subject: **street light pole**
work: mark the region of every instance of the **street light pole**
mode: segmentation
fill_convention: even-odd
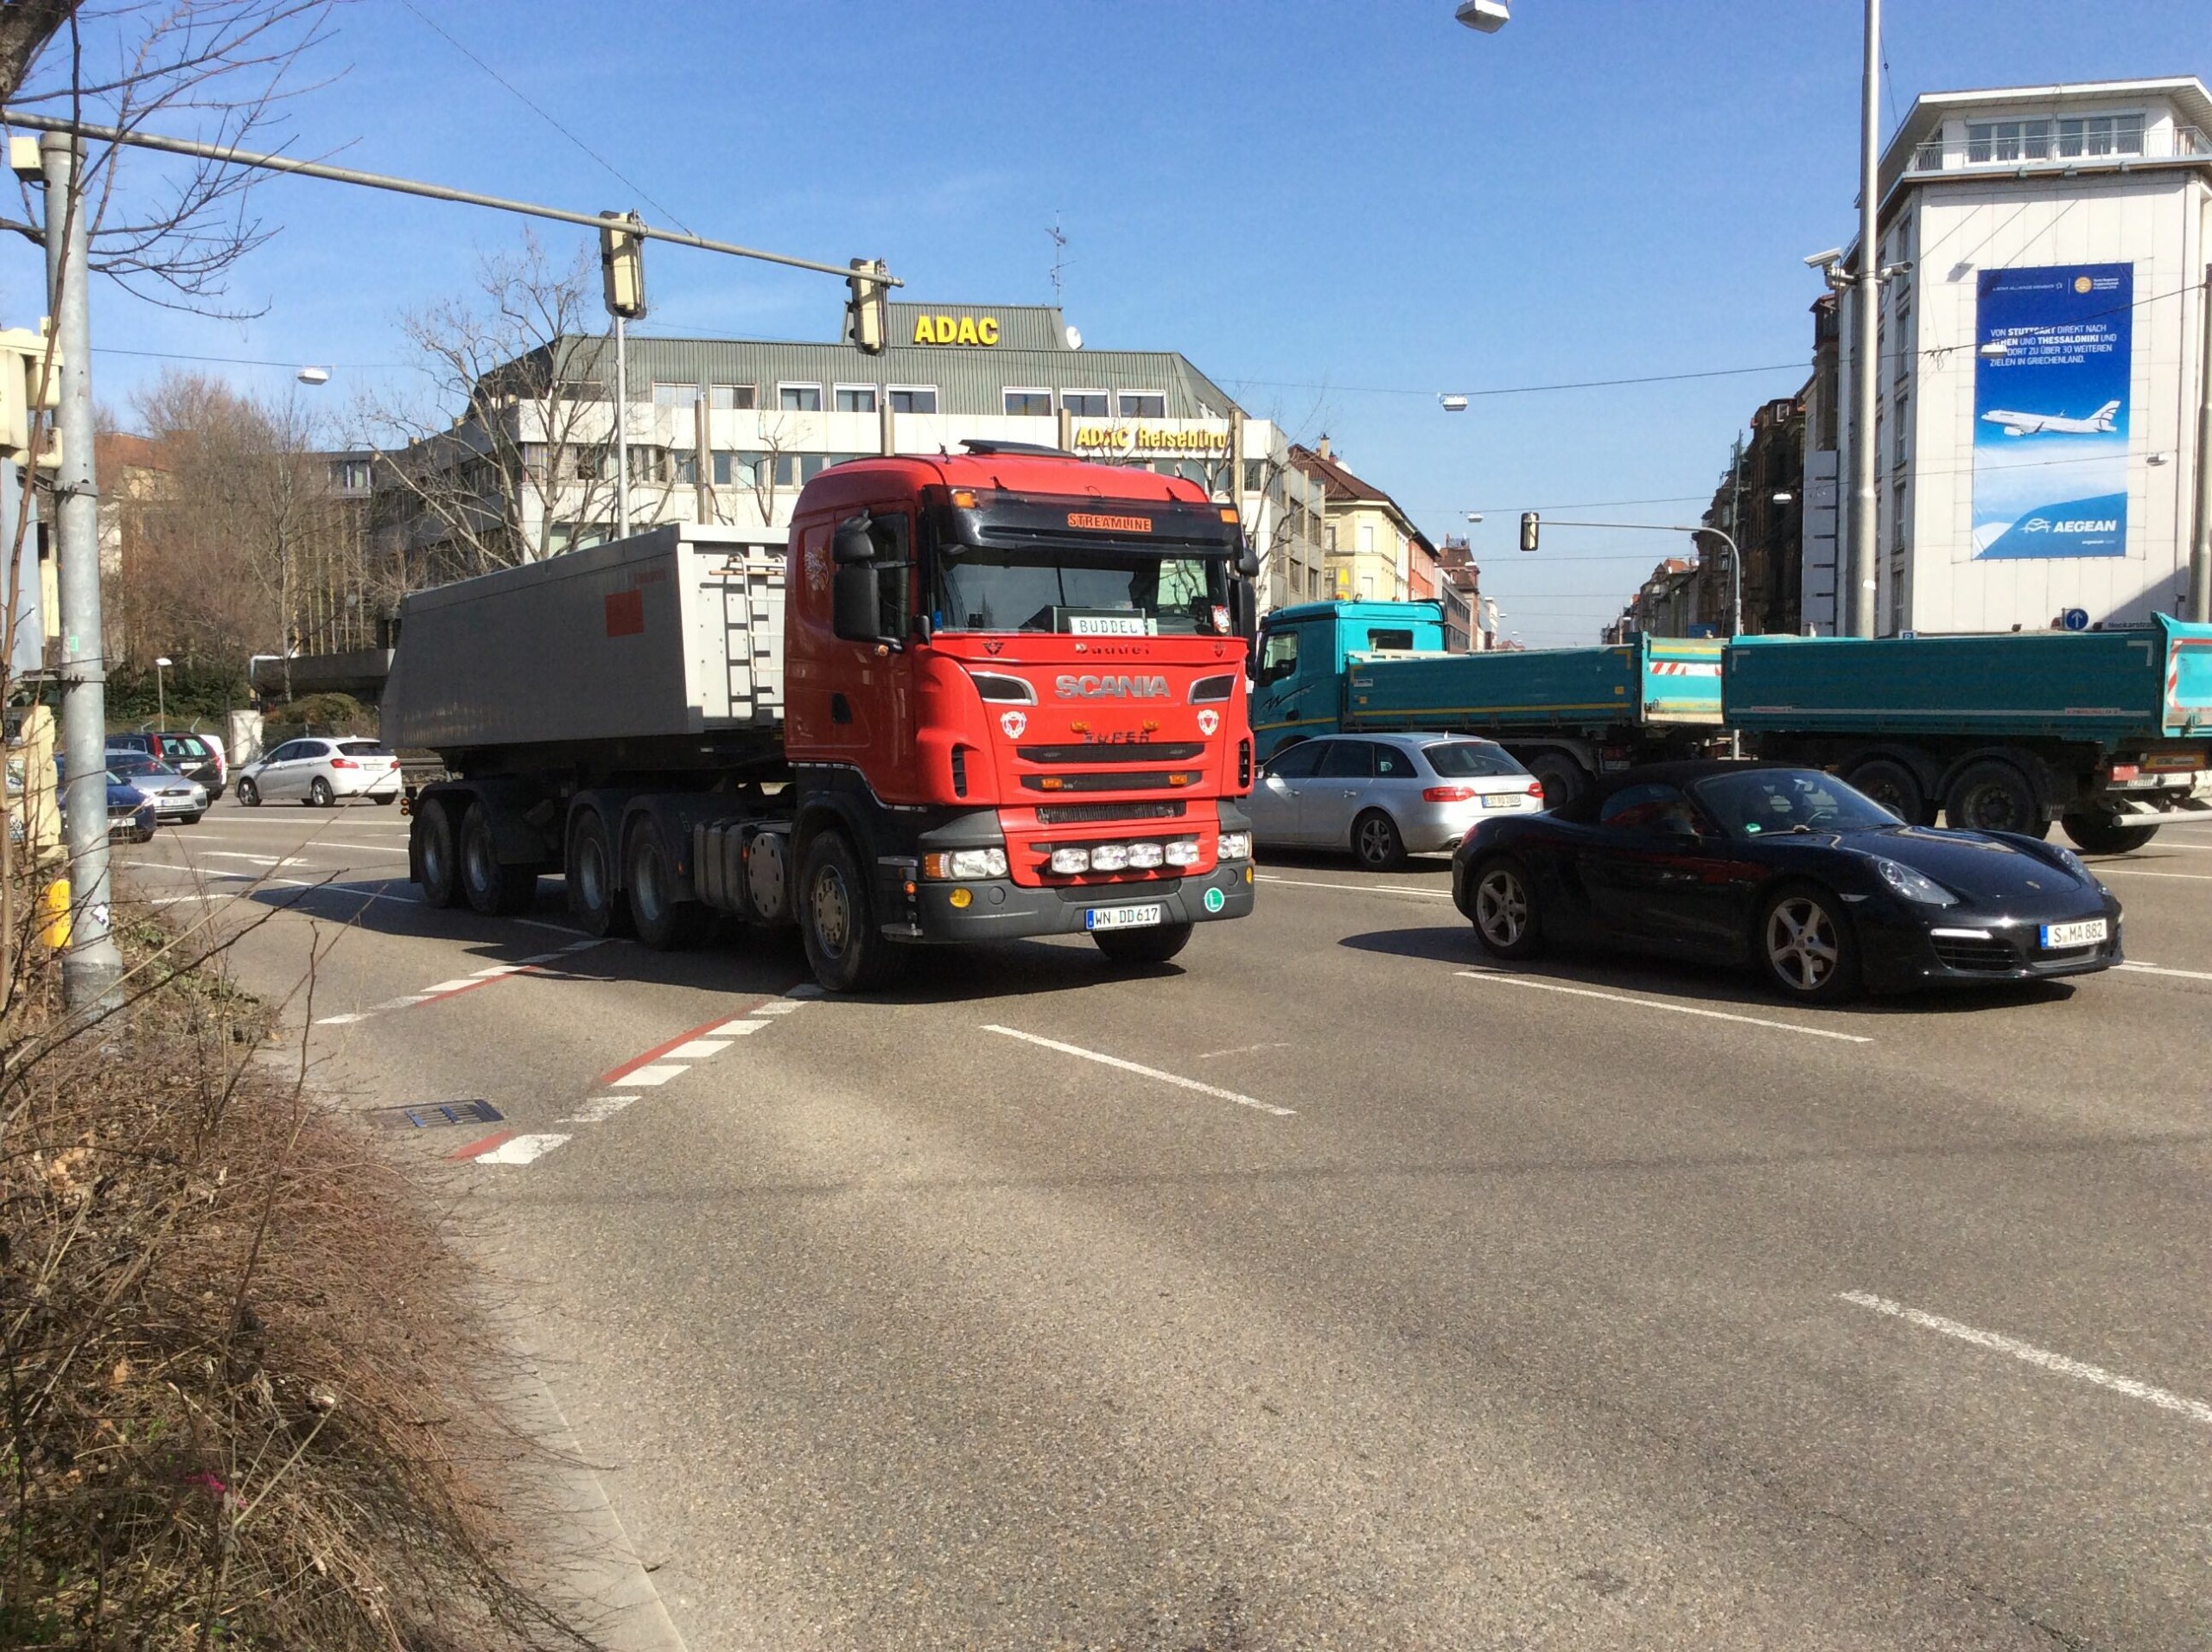
[[[1848,635],[1870,638],[1875,633],[1878,513],[1876,412],[1879,395],[1878,312],[1881,261],[1878,251],[1880,37],[1880,0],[1865,0],[1860,162],[1860,231],[1854,288],[1853,435],[1854,482],[1847,620]]]
[[[90,355],[88,235],[79,183],[84,144],[76,137],[50,132],[41,140],[48,283],[56,334],[60,463],[54,477],[61,637],[60,721],[66,777],[65,823],[73,893],[69,944],[62,965],[64,1001],[72,1012],[111,1007],[120,1003],[121,957],[111,933],[105,778],[105,689]]]
[[[157,685],[157,722],[161,732],[166,733],[165,689],[164,675],[165,669],[172,665],[173,662],[168,657],[157,657],[155,661]]]

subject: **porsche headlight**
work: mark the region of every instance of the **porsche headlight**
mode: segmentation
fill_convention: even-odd
[[[1873,864],[1884,881],[1892,891],[1906,899],[1922,904],[1946,907],[1958,904],[1958,898],[1921,872],[1891,860],[1877,857]]]
[[[2046,847],[2060,866],[2088,884],[2096,885],[2098,880],[2074,851],[2061,845],[2046,843]]]

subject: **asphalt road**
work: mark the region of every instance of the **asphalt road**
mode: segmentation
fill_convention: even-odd
[[[2101,868],[2126,903],[2131,968],[2070,983],[1813,1012],[1712,972],[1573,958],[1498,970],[1450,905],[1442,861],[1383,878],[1323,858],[1268,865],[1255,918],[1201,931],[1174,967],[1119,978],[1080,940],[941,956],[908,988],[866,1001],[814,997],[795,947],[578,945],[550,879],[527,924],[420,908],[407,887],[398,811],[225,804],[122,859],[184,921],[259,924],[236,950],[245,984],[290,1001],[333,1094],[362,1109],[487,1101],[499,1120],[391,1131],[464,1194],[460,1217],[532,1327],[552,1387],[690,1648],[2200,1647],[2212,1642],[2212,827],[2181,829]]]

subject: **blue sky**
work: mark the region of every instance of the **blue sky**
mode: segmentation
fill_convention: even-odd
[[[1670,543],[1655,535],[1556,531],[1534,557],[1513,550],[1513,514],[1525,508],[1655,523],[1694,517],[1754,406],[1802,383],[1818,283],[1799,260],[1853,232],[1859,8],[1847,0],[1513,0],[1514,21],[1489,38],[1455,25],[1450,0],[1026,0],[1021,3],[587,3],[578,0],[353,0],[321,64],[343,75],[294,109],[292,151],[592,211],[626,206],[713,236],[832,261],[880,255],[926,301],[1046,302],[1055,219],[1068,237],[1065,307],[1094,345],[1180,350],[1244,403],[1310,436],[1326,429],[1353,467],[1395,494],[1433,537],[1484,511],[1473,537],[1485,584],[1530,645],[1587,641]],[[257,208],[281,233],[238,270],[238,296],[267,312],[249,323],[170,315],[105,288],[94,293],[96,338],[114,348],[333,365],[330,405],[406,359],[396,324],[404,310],[465,289],[477,253],[512,245],[518,226],[485,213],[301,181],[273,181]],[[2212,71],[2202,0],[1890,0],[1886,119],[1923,90]],[[651,331],[826,338],[836,329],[842,285],[826,279],[660,247],[650,253]],[[1438,393],[1752,366],[1765,371],[1671,384],[1476,397],[1468,413],[1442,413]],[[623,184],[433,30],[428,16],[639,185]],[[160,364],[144,356],[100,355],[97,393],[118,407]],[[35,307],[33,253],[0,258],[7,321]],[[211,367],[267,390],[289,384],[288,370]]]

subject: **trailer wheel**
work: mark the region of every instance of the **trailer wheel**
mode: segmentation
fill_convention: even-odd
[[[1929,824],[1927,798],[1917,778],[1907,766],[1889,758],[1872,758],[1855,766],[1844,777],[1848,784],[1894,814],[1909,825]]]
[[[630,831],[625,883],[630,912],[639,939],[654,950],[677,950],[690,948],[702,939],[710,925],[711,913],[702,904],[671,898],[674,872],[657,822],[648,816],[639,818]]]
[[[888,984],[903,970],[906,953],[880,932],[868,886],[851,847],[840,831],[824,829],[810,841],[804,856],[799,886],[799,918],[805,952],[819,983],[829,991],[865,991]]]
[[[460,881],[470,908],[480,914],[489,916],[513,915],[528,910],[534,899],[537,879],[535,868],[503,865],[498,859],[490,810],[482,801],[472,803],[463,820],[459,845]]]
[[[418,870],[417,881],[424,904],[435,908],[449,908],[460,903],[461,889],[457,874],[457,852],[451,815],[442,800],[434,799],[419,805],[411,820],[413,859]]]
[[[586,932],[596,937],[625,937],[632,933],[632,916],[626,895],[616,887],[616,861],[604,819],[596,810],[586,806],[579,813],[569,833],[564,872],[568,909]]]
[[[2158,823],[2125,824],[2112,812],[2100,809],[2067,812],[2061,819],[2067,833],[2082,849],[2098,854],[2126,854],[2144,847],[2157,835]]]
[[[1529,772],[1543,785],[1544,808],[1551,811],[1574,803],[1583,796],[1591,783],[1580,764],[1564,752],[1548,751],[1537,753],[1528,764]]]
[[[1991,758],[1971,763],[1953,782],[1943,804],[1948,824],[1955,829],[2009,832],[2039,838],[2048,836],[2050,826],[2028,779],[2013,765]]]

